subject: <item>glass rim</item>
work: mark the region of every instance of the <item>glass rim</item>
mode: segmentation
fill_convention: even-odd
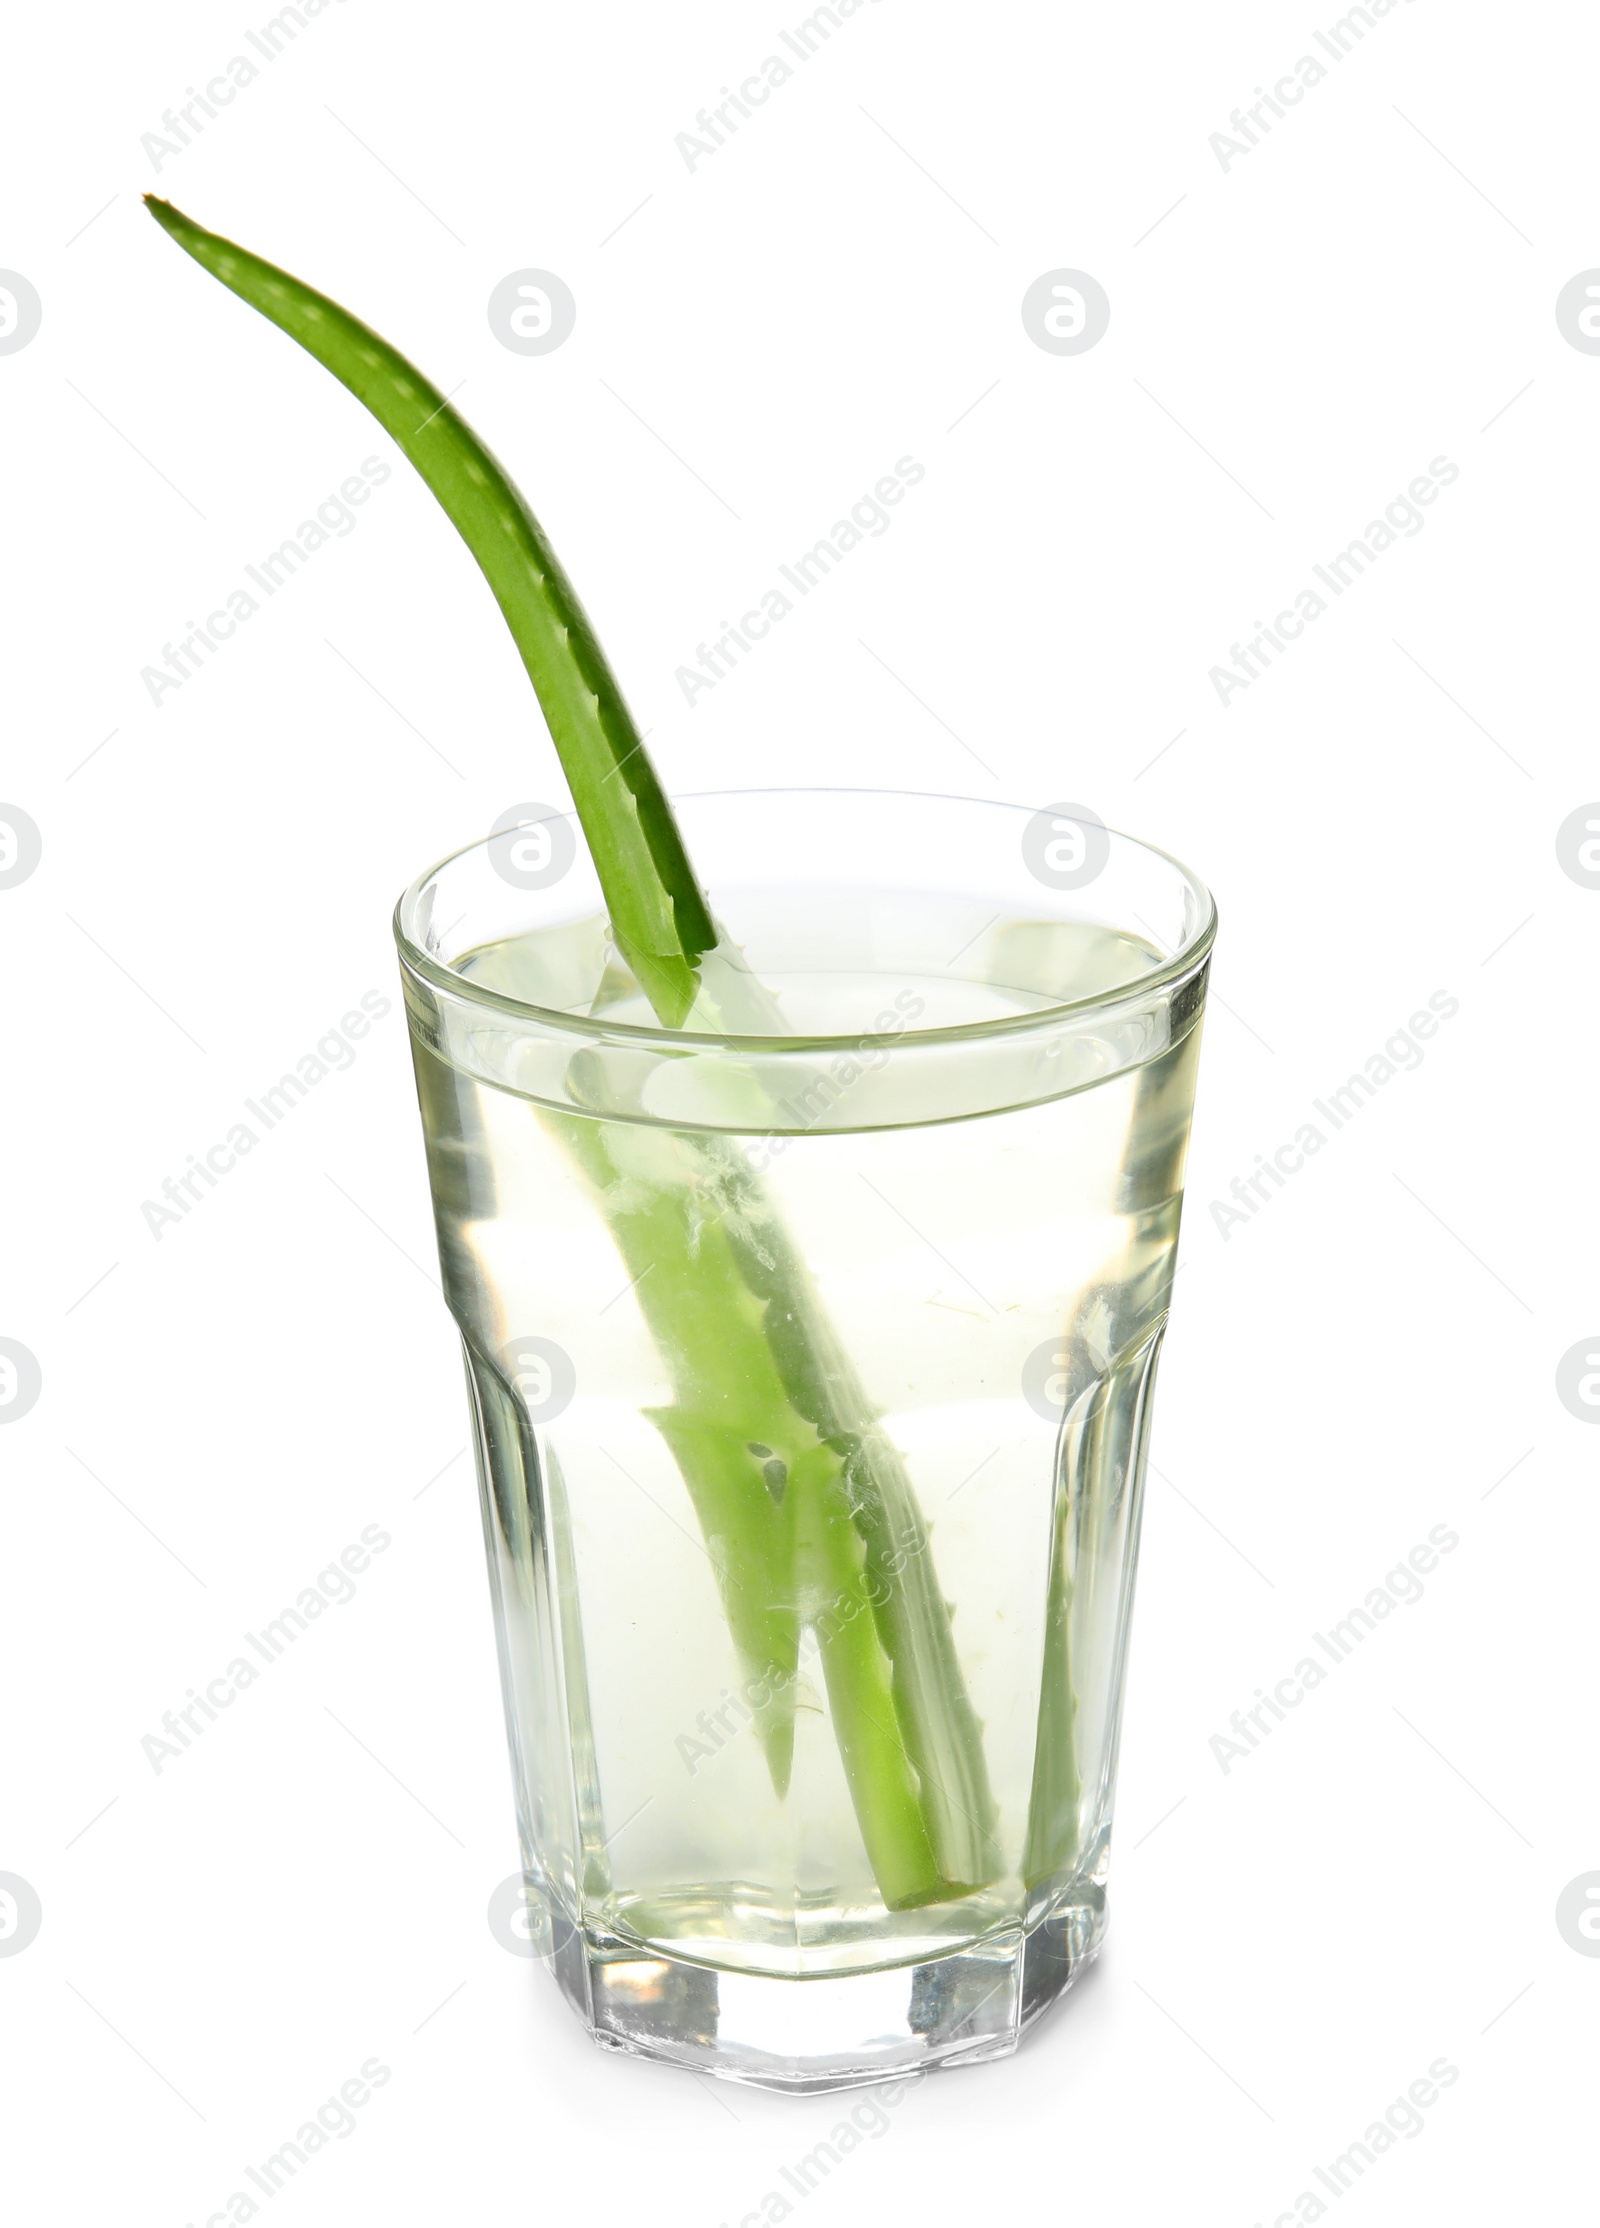
[[[418,874],[399,896],[392,915],[392,929],[403,966],[435,988],[474,1004],[536,1022],[548,1029],[594,1041],[680,1045],[704,1051],[843,1052],[878,1042],[875,1031],[779,1035],[669,1028],[659,1023],[622,1022],[538,1004],[472,980],[432,957],[411,935],[407,922],[425,887],[445,870],[498,839],[492,832],[458,847]],[[1215,942],[1219,914],[1210,889],[1180,859],[1160,847],[1107,825],[1107,835],[1169,865],[1198,901],[1196,927],[1170,956],[1125,981],[1082,998],[1054,1001],[1026,1012],[897,1033],[897,1042],[924,1045],[981,1041],[1050,1026],[1160,992],[1203,966]],[[885,788],[846,788],[835,784],[785,785],[685,792],[668,799],[673,808],[701,801],[804,796],[895,798],[968,805],[1027,816],[1050,809],[939,792],[916,792]],[[558,815],[575,822],[581,838],[581,822],[575,804]]]

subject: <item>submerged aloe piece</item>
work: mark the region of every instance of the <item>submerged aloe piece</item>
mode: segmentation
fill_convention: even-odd
[[[598,1136],[580,1121],[545,1114],[593,1185],[674,1387],[674,1404],[653,1414],[716,1554],[724,1609],[742,1662],[770,1687],[756,1720],[776,1789],[788,1785],[800,1628],[814,1631],[851,1798],[881,1895],[891,1908],[908,1909],[986,1885],[999,1863],[981,1729],[970,1704],[912,1484],[823,1310],[806,1269],[748,1166],[717,1137],[701,1143],[699,1168],[655,1191],[619,1179]],[[787,1034],[782,1014],[715,922],[633,718],[582,606],[522,493],[444,395],[399,352],[337,303],[151,195],[150,213],[194,260],[305,348],[366,406],[421,474],[484,572],[536,689],[594,860],[617,949],[662,1022],[755,1036]]]
[[[784,1794],[790,1779],[799,1628],[793,1573],[794,1497],[782,1488],[817,1440],[790,1407],[761,1331],[760,1312],[741,1282],[724,1233],[702,1214],[693,1186],[617,1165],[614,1129],[546,1109],[539,1118],[583,1172],[607,1221],[673,1389],[673,1403],[648,1413],[682,1474],[714,1564],[729,1628],[755,1701],[754,1715],[776,1790]],[[775,1463],[783,1475],[777,1493],[767,1472]]]
[[[995,1808],[984,1757],[981,1725],[970,1703],[950,1627],[950,1608],[938,1589],[929,1535],[909,1476],[827,1315],[805,1263],[747,1162],[723,1137],[708,1137],[700,1145],[745,1281],[765,1305],[765,1335],[793,1406],[840,1461],[839,1492],[864,1549],[864,1581],[882,1651],[890,1664],[894,1718],[919,1790],[922,1820],[947,1895],[983,1886],[992,1878],[999,1861],[994,1838]],[[839,1718],[837,1687],[830,1674],[830,1700]]]

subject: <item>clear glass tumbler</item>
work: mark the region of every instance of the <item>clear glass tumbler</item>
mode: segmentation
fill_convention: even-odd
[[[1005,2054],[1099,1947],[1151,1383],[1168,1308],[1214,907],[1177,863],[1080,813],[875,792],[786,791],[689,798],[679,818],[716,916],[782,1017],[764,1037],[662,1028],[608,940],[604,903],[575,822],[556,812],[457,854],[410,887],[396,917],[446,1293],[465,1345],[528,1903],[540,1948],[597,2042],[770,2087],[816,2091]]]

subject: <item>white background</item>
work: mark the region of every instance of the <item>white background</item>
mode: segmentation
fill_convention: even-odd
[[[158,175],[140,138],[246,46],[247,9],[96,5],[12,23],[0,255],[43,299],[39,337],[1,361],[7,686],[0,795],[39,823],[44,862],[0,901],[8,1011],[0,1329],[39,1357],[43,1396],[1,1436],[5,1727],[0,1865],[38,1891],[43,1929],[0,1969],[4,2173],[27,2222],[203,2223],[369,2057],[393,2077],[272,2205],[284,2219],[742,2221],[841,2114],[600,2056],[539,1970],[496,1946],[483,1911],[516,1857],[456,1342],[441,1304],[399,1000],[359,1053],[158,1243],[140,1210],[370,988],[395,998],[388,911],[409,876],[523,799],[565,800],[553,753],[488,592],[431,501],[348,394],[174,250],[138,208],[151,187],[349,302],[448,387],[527,488],[593,611],[674,790],[800,780],[1082,802],[1194,864],[1222,906],[1177,1303],[1163,1369],[1123,1759],[1111,1937],[1102,1966],[1012,2061],[922,2085],[798,2212],[847,2224],[899,2216],[1273,2223],[1306,2191],[1365,2222],[1562,2217],[1590,2178],[1596,1962],[1561,1939],[1555,1898],[1600,1861],[1592,1706],[1597,1433],[1556,1398],[1557,1361],[1600,1328],[1591,1171],[1596,894],[1557,865],[1556,828],[1598,792],[1593,684],[1600,365],[1557,331],[1558,289],[1600,259],[1592,13],[1402,0],[1338,66],[1311,39],[1334,6],[1070,8],[872,0],[722,150],[690,172],[673,139],[771,52],[803,7],[332,4]],[[927,479],[739,673],[688,707],[673,670],[905,453]],[[358,1589],[159,1777],[140,1740],[368,1524],[392,1536]],[[392,480],[197,676],[153,705],[140,672],[374,452]],[[1207,675],[1439,455],[1461,476],[1266,677],[1222,706]],[[1305,1170],[1224,1241],[1208,1208],[1440,989],[1460,1013]],[[1460,1545],[1296,1714],[1225,1774],[1209,1742],[1437,1525]],[[514,356],[488,330],[489,289],[524,265],[566,278],[579,320],[558,353]],[[1098,277],[1113,317],[1092,353],[1050,356],[1022,328],[1023,289],[1058,265]],[[1313,2178],[1440,2056],[1460,2078],[1342,2200]],[[1329,77],[1225,172],[1207,140],[1307,53]]]

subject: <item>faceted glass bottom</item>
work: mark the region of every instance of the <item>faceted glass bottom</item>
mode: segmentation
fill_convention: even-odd
[[[563,1992],[600,2047],[763,2088],[790,2093],[824,2093],[1005,2057],[1015,2050],[1023,2033],[1063,1996],[1099,1951],[1105,1924],[1104,1891],[1090,1887],[1025,1931],[1008,1929],[940,1958],[840,1976],[795,1979],[724,1970],[666,1955],[659,1948],[610,1935],[559,1928],[547,1956]]]

